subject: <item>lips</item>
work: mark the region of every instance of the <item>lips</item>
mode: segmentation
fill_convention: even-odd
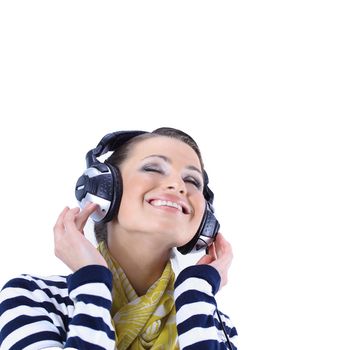
[[[151,205],[155,207],[159,207],[164,206],[168,207],[175,208],[185,214],[190,214],[191,212],[190,208],[184,201],[177,199],[171,198],[173,199],[167,198],[160,198],[156,197],[158,198],[152,198],[147,200],[147,202]]]

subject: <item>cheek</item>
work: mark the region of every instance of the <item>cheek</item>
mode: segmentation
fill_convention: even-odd
[[[131,185],[131,187],[127,187],[123,188],[123,192],[122,194],[119,212],[124,212],[132,213],[135,209],[136,206],[139,205],[140,201],[140,195],[136,186],[132,187]]]
[[[123,188],[121,201],[120,205],[119,212],[125,213],[133,215],[134,211],[143,204],[144,195],[146,194],[149,189],[150,189],[151,185],[149,181],[145,181],[145,179],[141,179],[137,176],[129,176],[126,181],[123,181]]]
[[[206,202],[202,195],[199,195],[196,199],[195,211],[195,215],[194,220],[198,228],[204,215],[204,212],[206,208]]]

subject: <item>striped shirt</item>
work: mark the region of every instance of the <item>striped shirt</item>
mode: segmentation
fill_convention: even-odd
[[[97,265],[88,265],[68,276],[53,276],[42,278],[26,275],[15,278],[6,283],[0,294],[0,350],[34,350],[54,347],[70,349],[109,350],[115,350],[115,333],[110,312],[112,301],[112,274],[107,268]],[[176,319],[180,349],[189,350],[205,349],[210,350],[228,349],[226,334],[230,341],[232,349],[236,349],[234,343],[237,333],[227,316],[217,310],[215,296],[220,284],[220,276],[215,269],[207,265],[196,265],[184,269],[176,279],[174,293],[176,311]],[[222,323],[218,317],[219,313]]]

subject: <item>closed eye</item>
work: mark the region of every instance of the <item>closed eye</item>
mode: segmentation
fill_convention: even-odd
[[[146,164],[142,166],[141,170],[145,172],[152,172],[161,174],[165,174],[165,170],[156,164]],[[191,176],[185,176],[183,179],[184,182],[191,184],[200,190],[202,187],[202,182],[194,176],[190,175]]]
[[[198,189],[200,189],[202,186],[201,182],[195,178],[193,177],[186,177],[184,180],[184,181],[192,184]]]
[[[163,170],[155,166],[145,165],[146,166],[142,167],[142,170],[148,172],[154,172],[162,174],[163,172]]]

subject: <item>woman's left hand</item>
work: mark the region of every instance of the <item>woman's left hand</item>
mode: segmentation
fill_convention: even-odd
[[[228,273],[230,266],[232,262],[233,256],[231,244],[226,240],[224,238],[222,234],[218,233],[215,241],[209,248],[208,253],[201,258],[196,264],[205,264],[209,265],[213,267],[217,270],[220,275],[221,279],[220,288],[227,284],[228,278]]]

